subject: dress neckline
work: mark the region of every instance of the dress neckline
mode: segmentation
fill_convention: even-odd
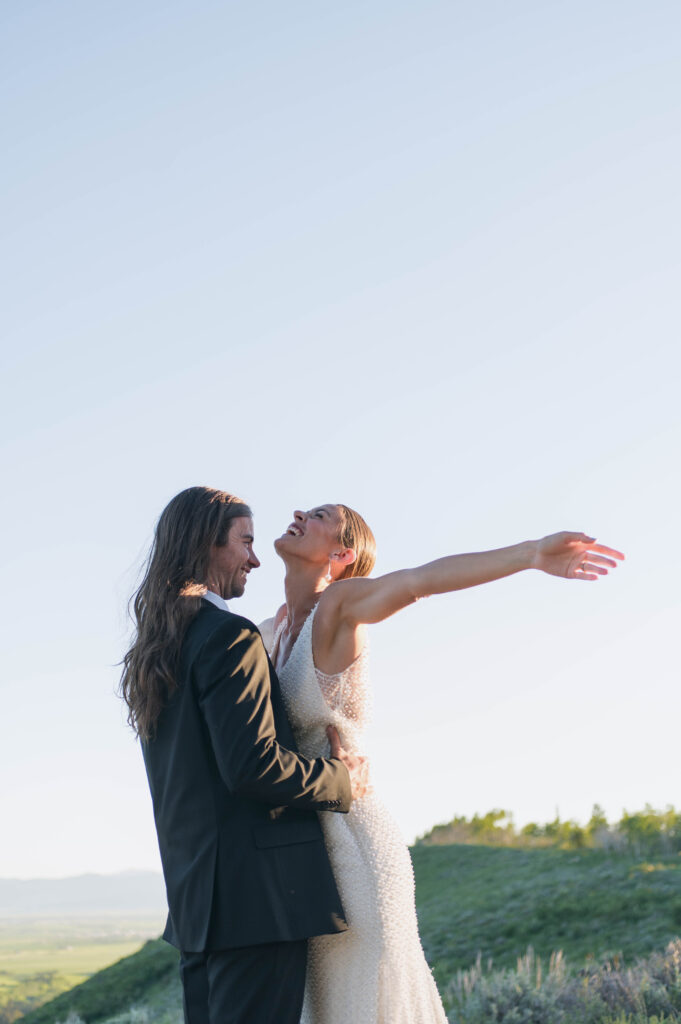
[[[288,622],[288,616],[285,614],[275,632],[272,647],[272,655],[271,659],[278,675],[285,670],[289,663],[309,621],[313,619],[317,607],[316,603],[303,623],[286,660],[280,667],[277,663],[277,658],[279,651],[281,637],[284,627]],[[313,664],[314,666],[314,658],[312,655]]]
[[[286,669],[302,636],[307,625],[313,618],[318,606],[318,602],[313,607],[303,624],[284,664],[280,668],[277,664],[280,642],[284,627],[288,620],[287,613],[282,619],[274,634],[271,659],[278,676]],[[317,667],[314,660],[314,654],[311,637],[310,642],[310,654],[314,671],[326,679],[336,679],[355,667],[366,652],[367,647],[366,643],[352,661],[341,671],[333,673],[327,673]]]

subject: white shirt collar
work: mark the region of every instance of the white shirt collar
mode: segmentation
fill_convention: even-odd
[[[227,602],[219,595],[213,591],[207,590],[203,597],[206,600],[213,604],[220,609],[226,611],[230,611]]]

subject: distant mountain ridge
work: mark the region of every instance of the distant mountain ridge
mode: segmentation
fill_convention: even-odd
[[[164,883],[161,873],[150,871],[128,871],[112,875],[87,874],[59,879],[0,879],[0,918],[52,915],[128,914],[165,914],[167,907]]]

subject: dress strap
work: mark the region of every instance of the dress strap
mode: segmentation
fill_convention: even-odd
[[[285,615],[279,625],[274,632],[271,648],[269,653],[270,659],[276,670],[277,670],[276,660],[278,655],[280,642],[282,633],[287,621],[286,616]]]

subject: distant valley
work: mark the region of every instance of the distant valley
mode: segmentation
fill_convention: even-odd
[[[12,1024],[27,1012],[81,983],[104,967],[132,954],[147,940],[158,937],[163,928],[166,914],[165,892],[162,876],[155,872],[129,871],[113,875],[90,874],[60,879],[0,879],[0,1024]]]

